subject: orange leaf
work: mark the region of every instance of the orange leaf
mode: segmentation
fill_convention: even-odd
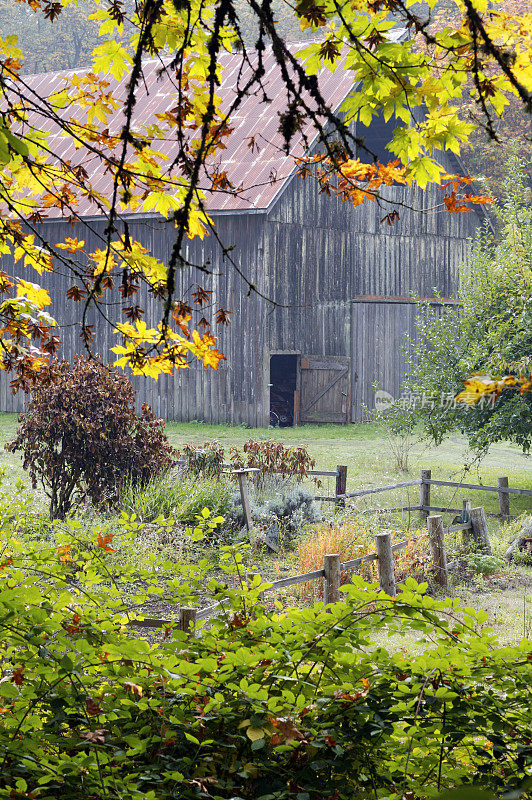
[[[110,533],[103,535],[100,533],[98,533],[98,546],[102,549],[108,552],[114,552],[113,548],[108,545],[112,541],[114,534]]]
[[[63,545],[58,548],[59,560],[64,563],[67,562],[72,561],[72,557],[68,554],[71,549],[71,545]]]
[[[86,711],[89,716],[94,716],[102,712],[102,710],[98,702],[93,699],[89,697],[86,697]]]
[[[11,679],[13,683],[19,686],[23,684],[24,680],[23,672],[24,670],[24,666],[14,669]]]

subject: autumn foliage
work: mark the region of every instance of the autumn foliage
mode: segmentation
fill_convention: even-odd
[[[76,503],[89,499],[97,507],[107,507],[116,501],[119,488],[126,481],[145,482],[172,464],[175,455],[164,434],[164,422],[156,418],[148,405],[144,404],[140,416],[134,410],[135,391],[128,378],[115,368],[104,364],[99,359],[77,356],[73,364],[66,361],[54,363],[50,371],[50,381],[45,385],[38,383],[33,390],[27,411],[21,418],[17,436],[5,447],[11,452],[22,451],[24,469],[28,470],[34,489],[40,481],[50,500],[50,514],[52,518],[64,518]]]
[[[290,20],[311,38],[297,53],[283,40],[272,4],[162,0],[103,0],[76,33],[95,45],[90,69],[62,76],[48,95],[24,74],[36,58],[33,45],[24,53],[15,35],[0,36],[0,166],[2,170],[0,253],[40,275],[49,271],[69,277],[66,299],[78,304],[82,338],[90,346],[93,333],[87,311],[95,307],[120,338],[113,349],[121,365],[154,378],[199,361],[203,366],[216,369],[222,357],[213,331],[230,320],[227,308],[194,300],[209,293],[195,281],[215,273],[218,258],[237,273],[250,292],[263,291],[232,254],[234,242],[222,242],[208,211],[208,193],[219,192],[243,198],[258,178],[252,168],[243,183],[233,177],[225,157],[245,101],[251,94],[267,98],[263,54],[270,46],[282,79],[287,109],[278,115],[283,150],[294,159],[303,157],[317,137],[325,154],[323,187],[358,205],[369,200],[385,206],[382,223],[395,223],[400,211],[381,189],[394,183],[424,187],[433,182],[442,188],[441,210],[461,213],[487,197],[460,191],[438,161],[442,150],[459,155],[477,126],[493,137],[508,108],[515,115],[532,109],[532,16],[522,0],[505,0],[487,5],[485,0],[448,0],[441,20],[434,4],[413,4],[404,0],[365,0],[341,6],[306,0],[289,7]],[[57,346],[53,319],[42,307],[50,301],[36,289],[19,288],[6,273],[0,273],[0,366],[15,372],[15,389],[49,360]],[[379,116],[396,123],[387,164],[361,165],[355,154],[363,143],[350,129],[352,121],[367,127]],[[169,256],[160,260],[138,240],[128,218],[133,214],[154,214],[176,228]],[[64,16],[78,6],[69,0],[20,0],[5,7],[20,6],[25,19],[34,15],[47,28],[63,25]],[[318,75],[327,70],[349,70],[353,86],[338,112],[322,95]],[[165,113],[138,114],[139,102],[150,94],[148,66],[156,60],[159,80],[173,87]],[[84,235],[49,241],[40,228],[42,221],[62,218],[73,224],[84,219]],[[224,53],[235,57],[238,77],[228,103],[222,97]],[[189,240],[211,234],[216,259],[193,256]],[[252,16],[258,32],[253,46],[242,35]],[[180,289],[177,277],[185,268],[193,273],[189,288]],[[110,308],[109,297],[114,288],[128,304]],[[95,238],[92,217],[104,219],[104,235]],[[251,151],[260,145],[258,132],[247,141]],[[147,318],[143,291],[156,312]],[[464,107],[474,110],[474,122],[464,120]]]

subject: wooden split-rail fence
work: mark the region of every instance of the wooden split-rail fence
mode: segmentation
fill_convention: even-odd
[[[497,516],[504,520],[511,519],[510,508],[510,494],[532,497],[532,489],[526,489],[510,487],[508,477],[499,477],[497,486],[440,480],[433,479],[430,469],[421,470],[420,478],[379,487],[370,488],[348,493],[346,489],[347,479],[347,466],[338,466],[336,474],[336,492],[334,496],[317,496],[315,500],[334,502],[338,505],[343,505],[348,500],[409,487],[419,486],[419,504],[387,509],[375,509],[379,511],[421,511],[427,518],[429,513],[434,511],[442,513],[460,513],[462,509],[431,505],[431,486],[438,486],[497,493],[498,497],[498,513],[486,512],[488,516]]]
[[[427,518],[430,512],[449,513],[461,513],[460,508],[431,505],[431,486],[437,486],[498,493],[498,513],[486,512],[487,516],[495,516],[507,521],[514,518],[510,513],[510,494],[532,497],[532,490],[510,487],[508,477],[498,477],[498,485],[494,486],[433,479],[431,469],[422,469],[420,478],[388,485],[359,490],[347,493],[348,465],[337,465],[336,470],[308,470],[307,475],[314,477],[324,477],[335,478],[335,495],[318,495],[313,499],[324,502],[334,502],[337,507],[344,507],[349,500],[409,487],[419,487],[419,504],[398,507],[371,509],[365,511],[387,512],[419,511]],[[261,471],[257,468],[236,468],[231,464],[223,464],[224,471],[238,478],[246,526],[250,529],[252,521],[249,510],[250,506],[247,479],[249,475]],[[185,460],[178,463],[186,464]]]
[[[340,588],[344,574],[358,569],[365,563],[376,562],[380,588],[390,596],[396,596],[396,583],[394,563],[394,554],[406,548],[410,542],[427,537],[430,545],[435,582],[445,590],[448,586],[450,570],[456,565],[456,561],[448,562],[445,541],[445,534],[463,532],[465,549],[481,551],[491,555],[491,550],[487,529],[486,515],[482,507],[472,508],[469,501],[464,501],[462,512],[468,517],[466,522],[444,527],[442,515],[432,515],[427,518],[427,529],[426,533],[394,543],[390,532],[377,533],[375,537],[375,552],[344,562],[338,554],[325,554],[322,569],[279,579],[261,587],[260,598],[266,593],[317,580],[324,580],[324,601],[328,604],[341,601]],[[178,619],[147,618],[130,622],[130,627],[143,628],[161,628],[174,627],[194,635],[196,624],[222,611],[229,601],[225,600],[201,609],[189,607],[180,608]],[[248,573],[245,580],[249,583],[262,578],[257,573]]]

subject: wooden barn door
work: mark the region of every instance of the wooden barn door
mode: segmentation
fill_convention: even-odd
[[[349,386],[350,358],[321,356],[302,355],[300,359],[300,399],[299,422],[304,423],[336,423],[345,424],[349,421],[350,407]]]
[[[395,400],[401,396],[401,385],[406,372],[411,351],[406,334],[414,341],[416,337],[415,319],[418,309],[415,303],[407,301],[390,301],[386,302],[370,301],[356,301],[352,303],[352,336],[353,374],[352,397],[353,402],[352,417],[353,421],[365,418],[366,410],[375,408],[375,390],[373,384],[377,384]]]

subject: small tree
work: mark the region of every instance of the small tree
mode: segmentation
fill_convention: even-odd
[[[164,433],[164,421],[156,418],[148,405],[144,403],[140,417],[136,414],[134,406],[135,391],[128,378],[116,369],[96,359],[77,356],[72,364],[63,360],[52,365],[50,383],[34,385],[27,412],[20,417],[20,426],[14,440],[5,445],[8,451],[23,451],[23,468],[29,472],[34,489],[39,481],[50,499],[50,517],[64,519],[73,506],[88,498],[97,507],[110,507],[116,501],[119,488],[125,481],[144,482],[173,463],[175,454]]]
[[[462,270],[460,291],[461,307],[436,317],[428,313],[420,314],[417,324],[418,334],[411,366],[404,388],[418,396],[432,396],[434,402],[416,406],[418,416],[427,434],[438,443],[453,430],[459,430],[467,436],[471,447],[478,452],[485,452],[495,441],[513,441],[528,453],[532,445],[532,392],[523,383],[532,370],[532,216],[530,208],[530,191],[525,185],[524,168],[516,154],[507,161],[507,176],[504,202],[494,208],[498,229],[496,235],[486,227],[478,237],[467,264]],[[508,375],[509,380],[498,389],[470,406],[454,400],[465,380],[478,373],[494,376],[493,381]]]

